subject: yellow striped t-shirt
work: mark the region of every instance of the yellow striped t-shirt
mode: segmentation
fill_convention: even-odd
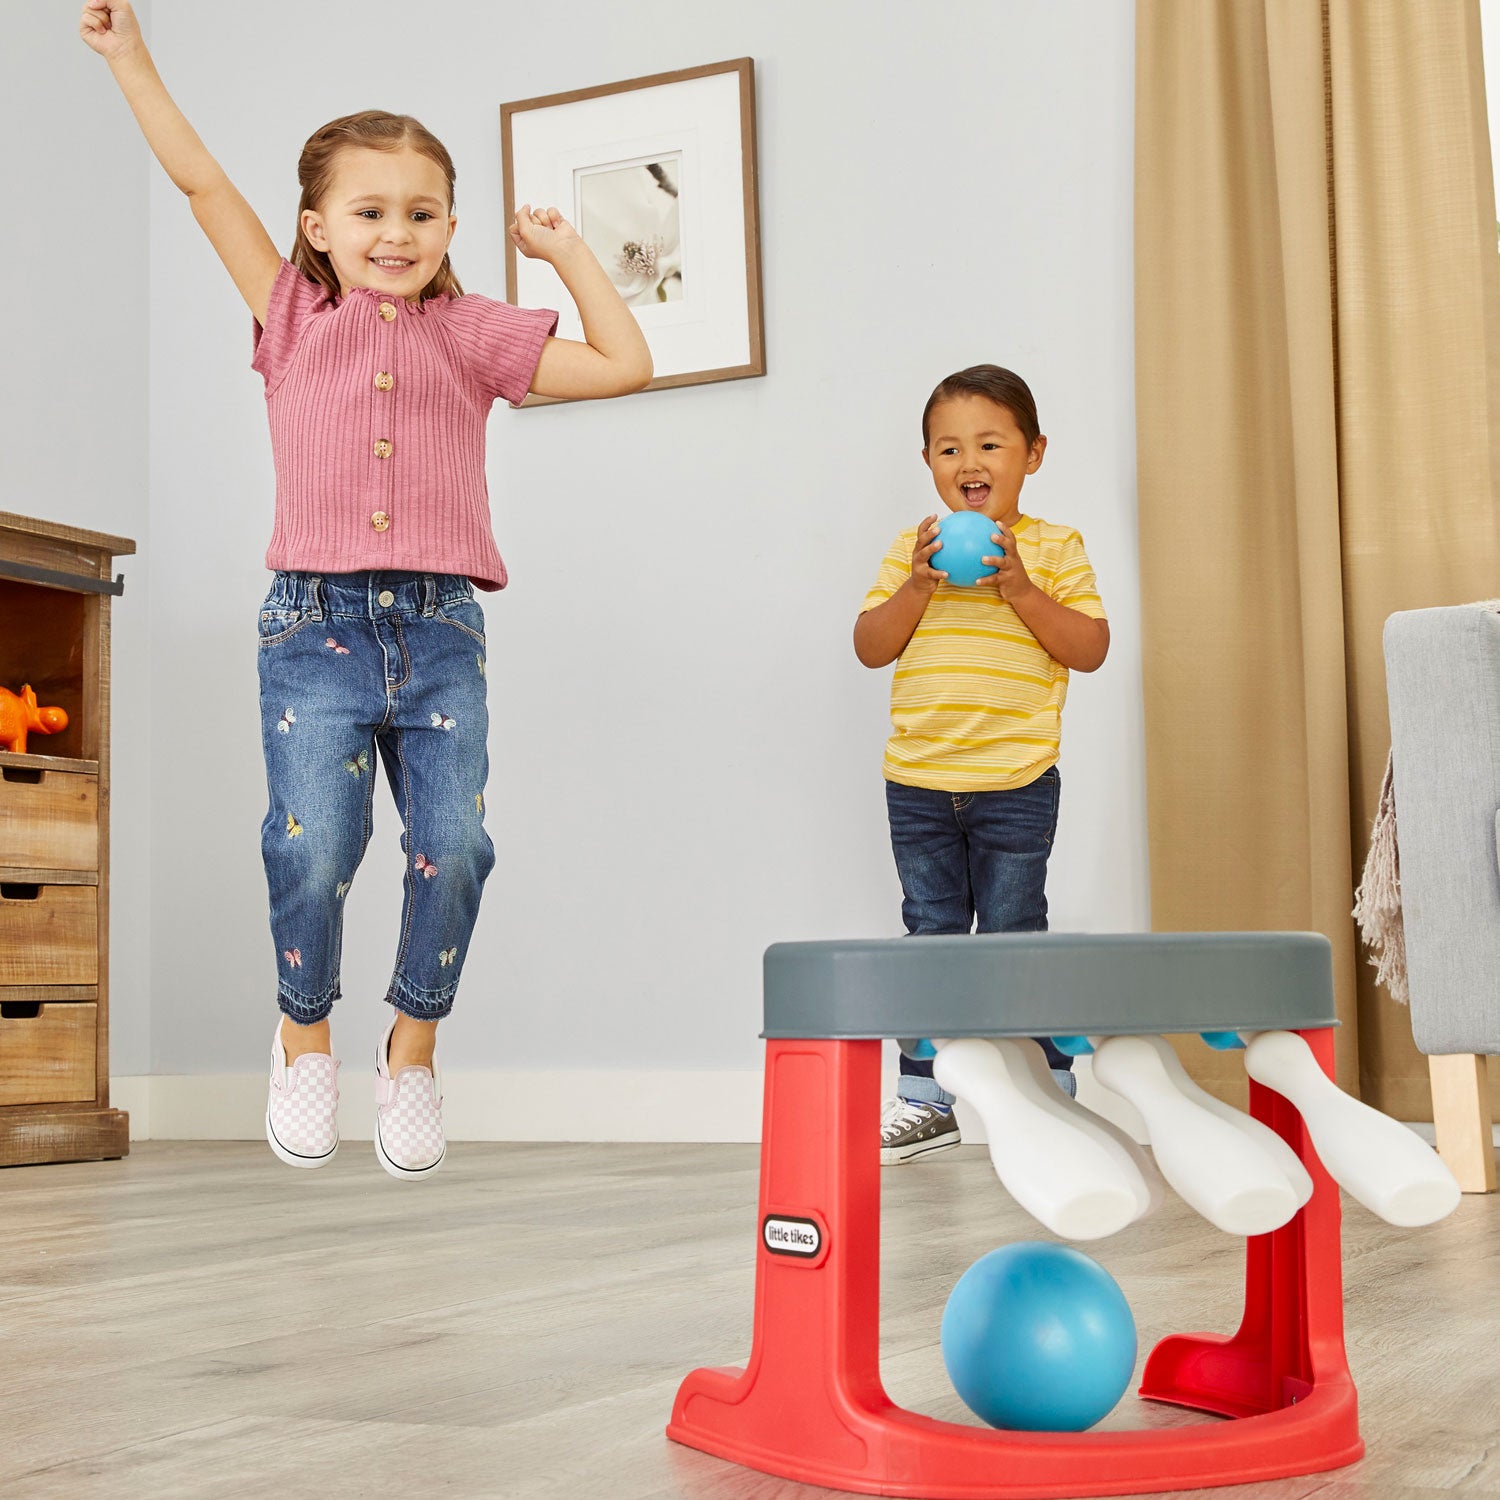
[[[1070,674],[1038,641],[1008,602],[999,599],[993,589],[940,583],[895,668],[891,698],[892,734],[886,745],[883,770],[888,781],[946,791],[1002,790],[1027,785],[1059,758],[1060,721]],[[1011,530],[1031,580],[1054,600],[1092,618],[1106,618],[1081,535],[1075,530],[1023,515]],[[908,579],[918,528],[910,527],[894,540],[861,609],[866,611],[890,598]]]

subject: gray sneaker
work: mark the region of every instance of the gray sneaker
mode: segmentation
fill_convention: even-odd
[[[883,1110],[881,1122],[881,1165],[893,1165],[909,1162],[956,1147],[962,1143],[957,1117],[952,1109],[923,1102],[908,1101],[898,1096],[888,1101]]]

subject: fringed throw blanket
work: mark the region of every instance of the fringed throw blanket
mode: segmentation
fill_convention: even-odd
[[[1360,925],[1362,942],[1372,951],[1370,960],[1376,967],[1377,982],[1386,986],[1393,999],[1402,1004],[1409,1004],[1401,901],[1392,758],[1388,753],[1370,845],[1352,915]]]
[[[1399,859],[1392,756],[1388,756],[1369,848],[1352,915],[1360,925],[1362,943],[1371,950],[1370,961],[1376,968],[1377,982],[1385,985],[1395,1002],[1409,1004],[1400,883]],[[1473,607],[1500,613],[1500,599],[1477,602]]]

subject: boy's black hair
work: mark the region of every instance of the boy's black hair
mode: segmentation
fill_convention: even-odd
[[[982,396],[1010,410],[1029,448],[1041,435],[1034,397],[1026,382],[1012,371],[992,364],[984,364],[970,367],[946,377],[933,391],[927,402],[922,415],[923,447],[925,451],[929,443],[929,419],[933,407],[941,401],[969,395]]]

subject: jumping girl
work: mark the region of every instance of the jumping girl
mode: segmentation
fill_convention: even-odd
[[[86,0],[81,38],[107,61],[155,157],[184,195],[256,321],[255,369],[264,377],[276,479],[275,518],[266,563],[275,575],[259,613],[259,674],[269,806],[261,835],[279,980],[265,1131],[275,1155],[298,1168],[323,1166],[337,1150],[337,1075],[328,1017],[339,994],[343,902],[370,836],[375,756],[383,764],[403,825],[405,896],[388,1002],[395,1012],[377,1048],[375,1151],[387,1173],[408,1180],[432,1175],[446,1154],[434,1033],[452,1007],[494,850],[482,820],[488,763],[484,620],[472,590],[503,588],[507,576],[492,534],[484,464],[486,416],[497,397],[518,405],[528,394],[591,399],[638,391],[652,379],[652,360],[639,326],[590,250],[557,210],[520,207],[508,231],[520,253],[551,263],[578,309],[585,341],[555,338],[556,315],[464,293],[450,264],[455,172],[448,150],[415,119],[374,110],[340,118],[315,131],[301,152],[296,240],[287,259],[168,95],[125,0]]]

